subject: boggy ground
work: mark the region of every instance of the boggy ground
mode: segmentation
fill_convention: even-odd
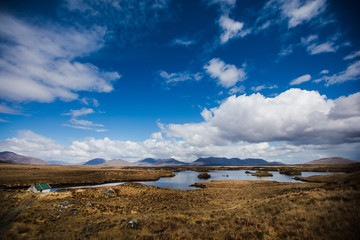
[[[149,171],[145,169],[127,169],[120,167],[81,166],[60,166],[29,165],[5,164],[0,164],[0,187],[11,188],[24,188],[29,186],[34,183],[40,183],[44,182],[48,183],[53,187],[57,187],[91,185],[106,183],[126,181],[153,181],[157,180],[161,177],[171,177],[175,175],[171,171],[159,169],[154,171]]]
[[[283,183],[267,181],[216,181],[202,184],[205,188],[194,190],[177,190],[148,186],[136,183],[128,183],[114,187],[110,187],[63,190],[41,195],[26,193],[22,190],[3,189],[1,193],[1,205],[6,198],[16,206],[31,194],[35,199],[0,235],[1,239],[358,239],[360,232],[358,225],[360,218],[360,172],[321,176],[307,180],[317,182],[299,183]]]

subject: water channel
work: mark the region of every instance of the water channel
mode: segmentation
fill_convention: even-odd
[[[165,187],[175,189],[188,190],[195,189],[197,188],[189,186],[195,183],[208,182],[214,180],[241,180],[246,181],[261,180],[265,180],[283,182],[303,182],[294,179],[293,180],[294,176],[289,176],[282,174],[276,171],[270,171],[273,175],[273,177],[257,177],[250,174],[245,173],[245,170],[217,170],[213,171],[210,171],[211,178],[207,180],[197,178],[199,172],[189,171],[175,172],[175,176],[170,178],[161,178],[157,181],[153,181],[139,182],[140,183],[152,186]],[[117,182],[115,183],[111,183],[96,185],[86,186],[68,187],[71,188],[84,188],[93,187],[114,186],[119,185],[125,182]],[[332,174],[336,172],[302,172],[302,177],[306,177],[316,175],[323,175]],[[55,191],[61,188],[53,188],[52,191]]]

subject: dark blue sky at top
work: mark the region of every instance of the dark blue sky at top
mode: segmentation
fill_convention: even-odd
[[[204,120],[200,113],[205,109],[217,107],[231,95],[250,95],[258,92],[267,97],[274,97],[292,88],[317,91],[329,99],[334,99],[359,92],[360,88],[359,81],[355,79],[327,86],[326,81],[314,82],[324,76],[320,71],[327,70],[329,76],[345,71],[357,59],[343,60],[346,56],[360,50],[360,27],[359,4],[355,1],[326,1],[325,11],[289,29],[288,23],[289,19],[281,15],[280,10],[271,13],[263,8],[268,1],[237,1],[233,7],[225,7],[219,1],[185,0],[158,1],[166,4],[158,10],[144,10],[143,15],[139,15],[136,9],[137,4],[129,4],[119,1],[124,6],[120,12],[103,3],[115,1],[96,1],[99,5],[93,4],[94,10],[72,10],[67,7],[67,1],[21,0],[13,0],[0,2],[0,12],[41,29],[53,26],[89,30],[95,27],[103,27],[106,31],[102,38],[102,46],[96,50],[75,57],[72,62],[88,63],[97,67],[99,72],[117,72],[122,77],[112,82],[113,90],[109,92],[86,91],[75,91],[79,99],[65,100],[57,98],[47,103],[34,100],[14,100],[3,97],[0,103],[22,113],[18,114],[0,113],[0,136],[2,140],[16,136],[17,131],[26,129],[55,140],[63,145],[87,137],[102,138],[107,137],[118,140],[143,141],[159,130],[158,123],[167,124],[199,123]],[[225,87],[212,78],[204,66],[215,58],[244,70],[247,78],[230,87]],[[69,111],[84,108],[93,108],[94,113],[82,116],[86,120],[103,126],[107,131],[99,132],[69,127]],[[251,32],[243,37],[236,36],[224,43],[220,42],[221,28],[219,24],[220,17],[225,15],[237,22],[243,23],[243,30],[251,29]],[[333,44],[335,51],[310,54],[302,40],[311,35],[317,35],[317,39],[312,42],[318,44],[329,42]],[[160,72],[186,74],[199,74],[200,80],[191,79],[173,83],[166,83]],[[290,81],[307,74],[311,74],[311,80],[297,85],[290,85]],[[80,99],[97,99],[99,105],[84,104]],[[258,27],[266,20],[270,21],[270,26],[262,30]],[[176,44],[176,39],[191,42],[188,46]],[[98,15],[92,15],[89,11],[98,10]],[[7,43],[8,39],[1,37],[1,43]],[[243,90],[230,92],[233,87]],[[129,17],[129,21],[124,23],[125,17]],[[312,1],[298,1],[304,4]],[[264,89],[254,89],[261,85]],[[291,50],[282,55],[285,49]]]

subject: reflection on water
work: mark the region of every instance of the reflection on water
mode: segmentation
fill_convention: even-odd
[[[174,177],[168,178],[160,178],[158,181],[140,182],[141,183],[152,186],[163,187],[186,190],[195,189],[195,187],[191,187],[189,186],[195,183],[208,182],[214,180],[243,180],[247,181],[258,180],[265,180],[283,182],[302,182],[293,179],[294,176],[289,176],[282,174],[276,171],[270,171],[273,175],[273,177],[257,177],[250,174],[246,174],[244,170],[217,170],[215,171],[210,171],[211,178],[206,180],[197,178],[199,172],[190,171],[176,172]],[[70,188],[86,188],[91,187],[114,186],[125,183],[123,182],[118,182],[116,183],[111,183],[96,185],[87,186],[69,187]],[[306,177],[316,175],[325,175],[335,173],[333,172],[302,172],[302,177]],[[60,188],[53,188],[52,191],[58,190]]]

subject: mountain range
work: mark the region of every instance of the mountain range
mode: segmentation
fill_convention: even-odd
[[[176,160],[172,158],[166,159],[159,159],[147,158],[136,162],[135,164],[138,166],[185,166],[190,164],[183,162]]]
[[[206,158],[199,158],[195,161],[191,163],[186,163],[172,158],[166,159],[161,159],[147,158],[140,160],[136,162],[129,162],[124,160],[118,159],[106,160],[102,158],[97,158],[87,161],[81,165],[113,166],[238,166],[261,165],[285,165],[280,162],[269,162],[263,159],[253,158],[248,158],[244,159],[234,158],[208,157]],[[73,165],[67,162],[57,161],[46,161],[36,158],[21,155],[8,151],[0,152],[0,163],[14,163],[19,164],[42,165],[54,164],[63,165]],[[311,161],[303,164],[343,164],[360,163],[357,161],[350,160],[346,158],[336,157],[327,158]]]
[[[337,157],[334,157],[330,158],[325,158],[304,163],[305,164],[313,165],[320,164],[345,164],[360,163],[357,161],[352,160],[345,158]]]
[[[196,166],[236,166],[257,165],[284,165],[283,163],[279,162],[269,162],[262,159],[257,159],[249,158],[245,159],[233,158],[225,158],[213,157],[210,157],[206,158],[200,158],[195,161],[189,165]]]
[[[98,165],[102,164],[106,162],[106,160],[102,158],[97,158],[90,160],[86,162],[83,164],[81,165]]]

